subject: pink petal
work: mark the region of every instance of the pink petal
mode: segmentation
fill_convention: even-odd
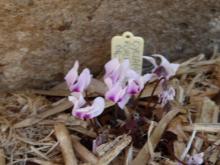
[[[159,54],[155,54],[151,56],[158,57],[161,59],[160,65],[163,66],[171,63],[163,56]]]
[[[152,74],[146,74],[142,76],[141,76],[138,74],[137,73],[135,74],[131,72],[128,72],[132,74],[129,74],[133,76],[129,76],[134,78],[130,78],[128,81],[128,87],[127,92],[130,94],[136,94],[140,92],[144,87],[144,86],[146,83],[147,82],[150,80],[151,80],[152,76]]]
[[[92,75],[90,74],[90,70],[86,68],[86,69],[83,70],[81,74],[80,74],[77,83],[72,86],[71,90],[75,92],[83,92],[89,85],[91,81]]]
[[[105,68],[106,72],[104,78],[107,79],[105,78],[109,78],[111,79],[113,84],[114,84],[119,81],[123,81],[126,76],[126,74],[129,68],[129,60],[125,60],[120,64],[117,59],[114,59],[112,60],[108,63],[106,64]]]
[[[119,68],[123,71],[126,71],[129,67],[130,63],[129,65],[129,60],[128,59],[124,59],[120,66],[122,68]]]
[[[118,60],[118,59],[115,58],[111,60],[107,63],[106,63],[104,67],[105,67],[105,75],[107,76],[119,68],[120,64]]]
[[[137,81],[133,80],[130,79],[128,82],[127,93],[133,95],[134,95],[140,92],[141,88],[139,83]]]
[[[114,74],[115,74],[113,79],[113,83],[116,83],[117,81],[120,82],[124,81],[125,77],[126,79],[127,72],[129,69],[129,60],[125,59],[120,65],[119,67]]]
[[[73,110],[72,114],[77,117],[81,119],[89,119],[99,116],[104,110],[105,106],[105,102],[103,98],[101,97],[97,97],[94,101],[92,105],[91,106],[83,107],[85,108],[73,109]]]
[[[88,116],[88,118],[91,116],[85,115],[93,108],[90,106],[86,106],[88,107],[80,108],[76,108],[78,109],[73,108],[72,115],[78,118],[83,119],[86,117],[87,118]]]
[[[135,79],[135,80],[139,79],[140,75],[135,71],[131,69],[130,68],[127,72],[127,75],[126,76],[130,79]]]
[[[72,93],[72,95],[68,97],[69,101],[71,101],[74,105],[74,109],[82,107],[86,102],[82,94],[80,93]]]
[[[76,61],[73,67],[67,74],[64,79],[65,79],[69,88],[71,89],[73,84],[75,83],[78,77],[78,73],[79,63],[80,62]]]
[[[122,88],[121,84],[119,83],[115,83],[117,84],[113,84],[115,85],[107,91],[105,95],[105,98],[114,102],[115,102],[115,103],[120,101],[125,94],[126,90],[126,88]]]
[[[176,64],[172,63],[171,65],[170,63],[170,67],[168,71],[168,72],[170,76],[174,76],[176,73],[180,65],[178,64]]]
[[[176,74],[177,71],[180,65],[178,64],[174,64],[169,62],[164,56],[157,54],[156,54],[152,56],[159,57],[161,60],[160,66],[164,67],[165,71],[166,69],[167,74],[166,78],[168,79]]]
[[[144,56],[143,58],[149,61],[154,67],[155,68],[158,66],[155,59],[151,57],[147,56]]]
[[[104,81],[108,88],[112,88],[113,84],[112,79],[108,77],[103,79],[105,80]]]
[[[123,109],[124,109],[125,106],[128,102],[131,96],[132,95],[126,94],[122,99],[121,101],[117,103],[120,108]]]
[[[153,74],[146,74],[142,76],[142,80],[144,84],[151,80],[153,76]]]
[[[115,71],[110,77],[112,80],[114,85],[116,82],[120,82],[124,81],[124,80],[126,76],[127,71],[129,68],[129,62],[128,60],[124,60],[120,65],[118,69],[116,70]]]
[[[103,112],[105,107],[105,103],[104,98],[100,97],[98,97],[94,100],[93,104],[93,108],[90,113],[91,118],[97,117],[98,116]]]

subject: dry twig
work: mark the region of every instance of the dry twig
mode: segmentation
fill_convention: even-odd
[[[60,145],[62,153],[64,159],[65,165],[77,165],[77,162],[75,154],[72,147],[72,143],[71,138],[67,129],[65,126],[66,125],[61,124],[57,124],[56,126],[55,124],[55,134]]]
[[[6,164],[4,150],[2,149],[0,149],[0,165],[5,165]]]
[[[131,137],[126,135],[122,135],[115,146],[109,151],[100,158],[97,164],[100,165],[105,165],[109,164],[112,160],[116,158],[121,151],[130,144],[131,140]]]
[[[88,163],[92,163],[90,164],[94,165],[96,164],[98,160],[96,156],[91,153],[90,151],[74,138],[72,138],[72,142],[74,150],[80,157],[81,159]]]
[[[18,128],[30,126],[37,123],[42,120],[48,117],[64,111],[67,110],[67,109],[72,107],[72,103],[71,103],[67,100],[65,99],[64,101],[57,106],[50,109],[42,113],[32,117],[26,119],[21,121],[22,122],[17,123],[12,127],[17,128]]]

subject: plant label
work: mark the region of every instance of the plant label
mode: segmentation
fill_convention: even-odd
[[[137,73],[141,74],[142,72],[143,57],[144,45],[144,39],[141,37],[134,36],[131,32],[125,32],[121,35],[123,36],[115,36],[112,38],[111,45],[111,58],[118,58],[120,62],[121,61],[125,59],[129,59],[130,64],[131,68],[135,70]]]

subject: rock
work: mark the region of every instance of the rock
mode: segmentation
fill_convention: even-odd
[[[208,53],[212,52],[214,43],[219,45],[220,29],[220,1],[214,0],[143,0],[48,0],[0,0],[0,7],[0,90],[15,89],[32,87],[37,88],[43,88],[51,86],[63,80],[65,73],[72,67],[74,60],[78,59],[82,65],[91,68],[94,74],[99,73],[103,65],[110,57],[110,41],[112,36],[120,34],[125,31],[132,31],[135,35],[144,37],[145,41],[145,54],[158,53],[162,53],[172,60],[184,58],[202,53]]]

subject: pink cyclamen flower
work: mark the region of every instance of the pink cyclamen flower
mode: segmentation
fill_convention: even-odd
[[[105,97],[106,99],[118,104],[118,106],[122,109],[123,109],[125,105],[126,105],[129,100],[131,96],[132,95],[130,95],[126,93],[127,89],[127,86],[124,86],[124,88],[120,82],[118,82],[115,84],[109,85],[108,83],[108,81],[105,81],[107,85],[108,86],[110,86],[109,90],[105,93]],[[111,83],[111,80],[107,79],[106,80],[109,80]]]
[[[105,64],[105,74],[104,79],[109,78],[107,79],[111,79],[112,85],[119,81],[123,81],[125,77],[127,72],[129,69],[129,60],[124,60],[121,64],[118,59],[115,58],[109,61],[109,62]]]
[[[133,70],[129,67],[129,61],[125,60],[121,63],[116,59],[111,59],[105,66],[105,73],[104,80],[108,88],[108,90],[105,95],[105,98],[118,104],[119,106],[122,110],[129,100],[131,96],[140,93],[141,91],[144,87],[145,83],[151,79],[152,75],[153,74],[147,74],[142,76]]]
[[[142,57],[147,60],[153,64],[154,68],[152,72],[153,73],[159,78],[164,78],[168,80],[171,77],[175,75],[179,67],[179,64],[171,63],[163,56],[158,54],[153,55],[151,56],[158,57],[162,60],[161,61],[159,65],[157,64],[155,59],[151,57],[146,56]]]
[[[111,100],[111,101],[116,103],[121,101],[122,99],[126,93],[126,87],[123,88],[121,84],[118,82],[115,84],[106,92],[105,97],[106,99]]]
[[[133,70],[129,70],[128,73],[128,78],[127,93],[133,95],[140,93],[144,87],[145,84],[152,78],[152,74],[146,74],[142,76],[138,74],[138,73]]]
[[[168,101],[174,100],[175,94],[175,89],[172,87],[168,87],[168,88],[160,93],[159,98],[162,105],[162,106],[166,105]]]
[[[105,64],[105,72],[104,81],[106,84],[108,88],[108,90],[105,94],[105,97],[106,99],[118,104],[120,108],[124,108],[124,106],[128,101],[130,97],[126,93],[127,88],[125,84],[126,82],[126,78],[127,72],[129,69],[129,62],[128,60],[124,60],[121,64],[117,58],[110,60],[109,62]]]
[[[67,74],[65,77],[65,79],[69,88],[71,92],[83,92],[89,85],[91,81],[92,75],[90,74],[90,70],[87,68],[86,68],[82,71],[80,75],[78,75],[78,71],[79,65],[78,61],[76,61],[73,67]]]
[[[105,103],[104,98],[100,97],[95,98],[92,104],[92,105],[85,106],[86,103],[82,95],[76,95],[74,96],[69,96],[69,100],[73,102],[74,106],[73,110],[72,111],[73,116],[75,116],[81,119],[90,119],[98,116],[103,112],[105,107]]]
[[[189,156],[187,160],[187,164],[190,165],[201,165],[204,161],[204,153],[202,152],[203,153],[196,154],[192,156]]]

